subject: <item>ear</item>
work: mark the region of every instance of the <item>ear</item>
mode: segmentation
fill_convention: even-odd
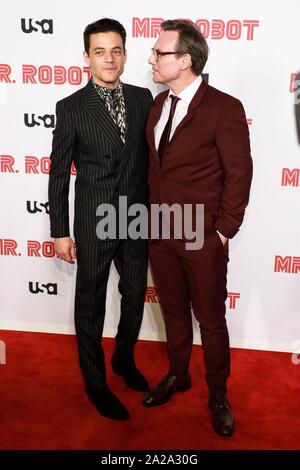
[[[190,54],[184,54],[181,58],[182,60],[181,65],[181,69],[184,70],[188,69],[192,67],[192,60]]]
[[[124,55],[124,63],[128,62],[127,61],[127,51],[125,48]]]
[[[86,64],[90,67],[90,60],[89,56],[86,51],[83,51],[83,57]]]

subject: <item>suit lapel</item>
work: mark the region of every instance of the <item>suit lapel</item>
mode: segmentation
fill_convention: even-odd
[[[156,153],[155,144],[155,142],[154,129],[161,115],[162,110],[164,102],[168,94],[168,90],[166,90],[166,91],[162,93],[155,99],[154,103],[151,108],[148,120],[147,127],[147,138],[151,151],[152,154]],[[159,165],[158,157],[154,160],[157,160],[157,164]]]
[[[127,127],[125,141],[125,151],[131,143],[134,137],[134,133],[136,129],[136,115],[135,110],[137,109],[136,102],[136,97],[132,91],[131,87],[123,83],[123,90],[125,103],[126,113]]]
[[[91,80],[90,80],[85,88],[85,104],[88,112],[96,122],[98,126],[105,135],[107,139],[115,148],[118,153],[121,153],[123,150],[123,145],[119,135],[119,131],[117,127],[114,123],[109,113],[101,99],[98,94]]]
[[[123,83],[123,90],[125,103],[126,113],[126,119],[127,123],[125,139],[125,145],[123,149],[124,153],[119,169],[119,175],[122,171],[130,154],[129,149],[134,141],[134,135],[138,128],[139,128],[138,123],[138,116],[137,111],[138,109],[136,101],[136,96],[133,91],[131,87]]]
[[[205,80],[203,79],[189,106],[187,115],[184,118],[179,124],[176,128],[171,140],[172,140],[177,137],[176,136],[179,131],[191,120],[199,106],[206,91],[208,86]]]
[[[148,122],[147,129],[147,137],[149,145],[151,149],[151,153],[157,153],[155,148],[155,144],[154,129],[161,115],[162,110],[164,102],[169,92],[168,90],[159,95],[157,99],[151,109]],[[187,115],[183,119],[176,128],[171,140],[172,141],[184,126],[191,120],[195,113],[195,112],[200,105],[203,97],[206,91],[208,86],[205,80],[203,79],[189,106]],[[160,167],[158,158],[158,156],[155,160]]]

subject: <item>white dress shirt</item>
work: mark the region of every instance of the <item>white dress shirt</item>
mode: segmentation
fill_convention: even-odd
[[[187,115],[189,106],[193,98],[202,82],[201,74],[189,85],[182,91],[177,95],[180,99],[177,103],[174,114],[173,118],[171,131],[170,136],[170,141],[176,128],[183,119]],[[173,94],[176,96],[170,89],[169,93],[163,105],[161,116],[159,120],[154,129],[155,143],[156,151],[158,148],[160,139],[162,135],[165,126],[168,120],[171,105],[171,101],[170,95]],[[228,239],[222,235],[218,230],[217,232],[222,240],[223,245],[225,245]]]
[[[177,103],[174,116],[173,118],[171,131],[170,136],[170,141],[172,137],[176,128],[188,113],[188,108],[190,104],[202,81],[201,74],[189,85],[182,91],[177,95],[180,99]],[[170,89],[169,93],[163,105],[161,116],[159,120],[154,129],[155,143],[156,151],[158,148],[160,139],[168,119],[170,111],[171,104],[171,100],[170,95],[174,94]]]

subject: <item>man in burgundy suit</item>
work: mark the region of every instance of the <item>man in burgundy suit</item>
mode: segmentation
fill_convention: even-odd
[[[228,255],[228,240],[236,234],[242,222],[248,201],[252,175],[252,161],[250,153],[249,134],[243,106],[240,101],[208,85],[201,76],[208,54],[208,45],[197,27],[188,21],[170,20],[161,24],[162,32],[155,44],[149,62],[152,66],[154,82],[166,84],[170,90],[160,93],[156,98],[148,119],[147,134],[150,150],[149,184],[151,204],[193,204],[204,204],[204,243],[202,249],[188,250],[184,238],[178,239],[174,236],[169,239],[150,240],[150,260],[163,311],[166,326],[169,364],[168,374],[144,397],[143,404],[148,407],[157,406],[167,402],[175,392],[188,390],[191,386],[189,366],[193,337],[191,307],[200,327],[206,370],[205,376],[209,391],[209,407],[212,412],[213,429],[221,436],[233,436],[235,423],[227,397],[226,385],[230,370],[229,337],[225,318],[226,282]]]

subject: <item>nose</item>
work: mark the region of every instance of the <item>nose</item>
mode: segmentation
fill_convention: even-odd
[[[112,62],[114,58],[113,54],[112,53],[112,52],[107,51],[105,55],[105,61],[108,62]]]
[[[154,55],[152,52],[148,60],[148,62],[150,65],[154,65],[156,61],[155,62]]]

